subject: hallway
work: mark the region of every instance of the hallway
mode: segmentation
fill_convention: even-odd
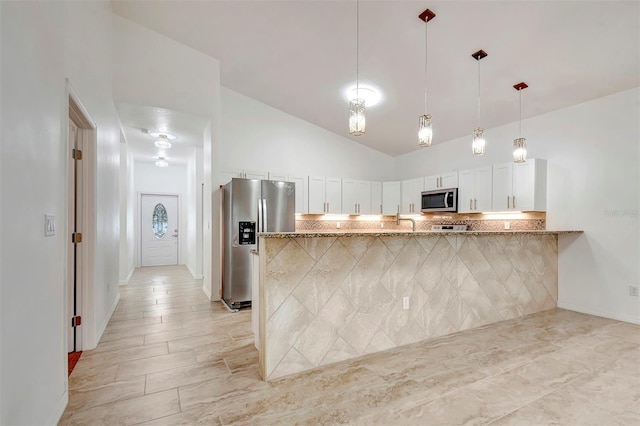
[[[70,401],[59,425],[282,424],[459,424],[468,422],[476,424],[634,424],[640,422],[640,326],[558,309],[372,355],[268,383],[261,381],[257,373],[258,356],[250,329],[250,310],[230,314],[219,302],[209,303],[201,290],[201,281],[193,279],[185,267],[151,267],[136,270],[129,285],[120,287],[121,300],[96,350],[84,352],[69,380]]]

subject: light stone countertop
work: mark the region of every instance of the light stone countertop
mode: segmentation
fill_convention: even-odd
[[[266,238],[305,238],[328,237],[368,237],[391,236],[447,236],[454,235],[473,236],[496,235],[528,234],[535,235],[552,235],[579,234],[585,232],[581,230],[515,230],[493,231],[418,231],[414,232],[410,231],[376,231],[354,230],[352,231],[328,231],[320,232],[312,231],[290,232],[269,232],[259,233],[258,236]]]

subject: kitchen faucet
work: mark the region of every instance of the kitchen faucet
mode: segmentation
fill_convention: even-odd
[[[400,225],[400,221],[403,220],[407,220],[412,222],[412,231],[415,232],[416,230],[416,224],[415,219],[411,218],[404,218],[400,217],[399,207],[398,205],[398,210],[396,216],[396,225]]]

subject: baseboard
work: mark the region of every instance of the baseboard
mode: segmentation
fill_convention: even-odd
[[[211,293],[209,289],[204,285],[203,285],[202,289],[205,294],[210,302],[211,300]]]
[[[120,286],[125,285],[127,285],[130,281],[135,271],[135,268],[132,268],[130,272],[126,278],[124,279],[126,280],[121,280],[119,283]]]
[[[636,324],[640,324],[640,318],[630,316],[622,314],[599,311],[594,309],[582,306],[558,301],[557,307],[560,308],[591,315],[608,318],[612,319],[631,323]]]
[[[203,279],[203,275],[202,274],[198,274],[194,273],[190,266],[187,264],[185,265],[191,274],[194,279]]]
[[[96,334],[96,347],[99,340],[100,342],[101,337],[105,330],[112,316],[116,309],[120,299],[120,295],[118,291],[114,302],[109,310],[108,314],[105,319],[105,320]]]
[[[50,419],[45,424],[52,425],[57,425],[59,422],[68,404],[69,398],[68,392],[69,391],[65,390],[60,401],[54,411]]]

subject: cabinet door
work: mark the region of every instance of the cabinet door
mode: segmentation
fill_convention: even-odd
[[[401,196],[400,213],[405,214],[409,214],[413,213],[414,202],[415,200],[413,195],[414,189],[414,185],[413,180],[406,180],[401,182]]]
[[[308,179],[306,176],[294,176],[290,176],[290,181],[295,183],[295,213],[300,214],[306,214],[309,212],[308,207],[309,206],[307,197]]]
[[[245,170],[243,178],[250,179],[264,180],[268,179],[268,173],[264,171]]]
[[[371,182],[371,203],[370,208],[368,214],[378,215],[382,214],[382,182]]]
[[[434,175],[432,176],[428,176],[424,178],[424,190],[427,191],[435,190],[439,188],[440,179],[440,175]]]
[[[325,189],[326,190],[325,197],[327,204],[328,213],[334,214],[338,214],[342,213],[342,194],[342,182],[341,178],[326,178]]]
[[[458,201],[458,213],[467,213],[474,212],[475,185],[475,169],[467,169],[459,172]]]
[[[383,215],[395,215],[398,211],[400,205],[401,191],[401,181],[392,181],[390,182],[383,182],[382,187],[382,203],[383,207],[382,212]]]
[[[457,188],[459,185],[459,179],[458,172],[456,171],[454,172],[450,172],[442,174],[440,178],[441,188],[447,189],[452,188]]]
[[[358,214],[357,204],[358,202],[357,191],[358,193],[358,181],[351,179],[342,179],[342,206],[343,208],[342,213],[351,215]]]
[[[285,173],[273,172],[269,172],[268,175],[268,179],[274,181],[291,181],[288,179],[290,179],[289,175]]]
[[[421,206],[422,196],[421,194],[424,190],[424,178],[417,178],[412,180],[412,192],[411,194],[413,199],[412,206],[412,214],[421,214]]]
[[[492,209],[492,167],[475,168],[474,179],[474,212],[490,212]],[[462,174],[460,174],[460,178],[462,181]]]
[[[358,207],[358,214],[370,214],[371,208],[371,181],[357,181],[356,188],[356,200]]]
[[[513,184],[512,185],[513,163],[509,162],[509,163],[494,165],[492,170],[493,178],[492,205],[492,211],[500,212],[501,211],[513,210],[511,200]]]
[[[309,176],[308,181],[308,208],[309,214],[326,214],[325,193],[325,178],[317,176]]]
[[[515,164],[513,167],[513,191],[512,206],[515,210],[526,211],[530,211],[535,210],[534,202],[535,188],[535,163],[532,159],[524,163]]]
[[[232,178],[237,178],[241,177],[241,172],[235,171],[221,171],[219,175],[220,179],[219,178],[219,183],[220,185],[224,185],[232,180]]]

